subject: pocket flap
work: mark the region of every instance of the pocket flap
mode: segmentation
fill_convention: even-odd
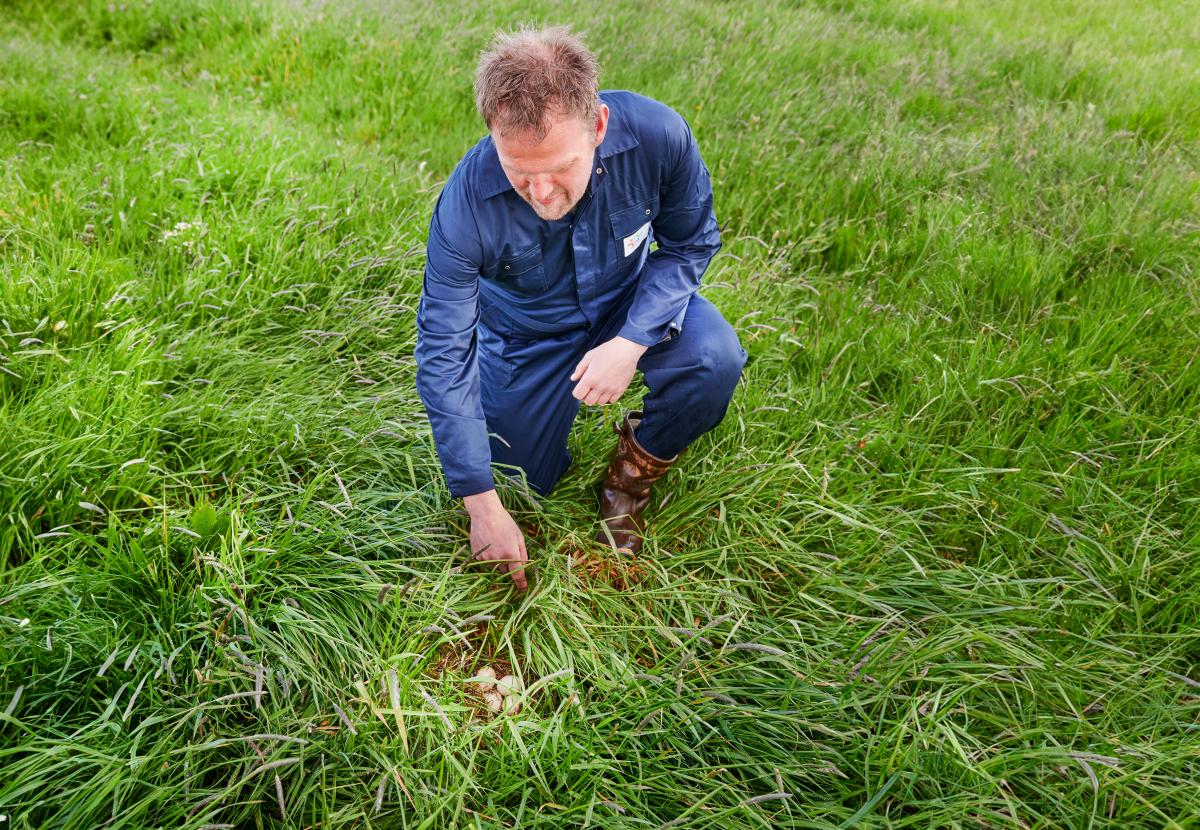
[[[610,220],[614,234],[618,240],[622,240],[636,233],[646,224],[652,222],[658,211],[658,199],[654,198],[639,203],[610,213]]]
[[[499,261],[497,268],[497,277],[502,279],[519,276],[539,266],[542,261],[540,246],[536,244],[534,247],[522,253],[508,257],[502,257]]]

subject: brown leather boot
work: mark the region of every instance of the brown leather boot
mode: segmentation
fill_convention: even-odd
[[[642,420],[642,411],[635,410],[626,414],[621,423],[614,424],[614,431],[619,437],[610,465],[599,487],[601,527],[595,538],[598,542],[635,555],[641,550],[644,525],[642,514],[649,501],[651,485],[665,474],[683,452],[668,460],[651,455],[637,441],[633,433]]]

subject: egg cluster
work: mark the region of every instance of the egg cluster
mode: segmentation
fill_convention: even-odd
[[[506,675],[497,679],[495,669],[485,665],[478,673],[475,679],[478,684],[481,695],[489,710],[494,713],[504,712],[510,715],[515,715],[520,711],[524,690],[524,686],[520,678],[513,675]]]

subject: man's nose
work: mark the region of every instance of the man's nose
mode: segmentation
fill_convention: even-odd
[[[547,179],[533,179],[530,184],[531,194],[535,200],[544,202],[553,194],[553,184]]]

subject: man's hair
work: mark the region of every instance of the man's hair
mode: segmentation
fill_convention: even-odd
[[[595,119],[598,107],[598,70],[596,60],[577,35],[573,34],[568,26],[556,26],[538,30],[523,27],[514,33],[497,32],[488,48],[481,54],[475,77],[475,97],[477,109],[489,128],[503,135],[513,132],[533,131],[539,141],[549,132],[551,118],[557,115],[576,115],[588,123]]]

